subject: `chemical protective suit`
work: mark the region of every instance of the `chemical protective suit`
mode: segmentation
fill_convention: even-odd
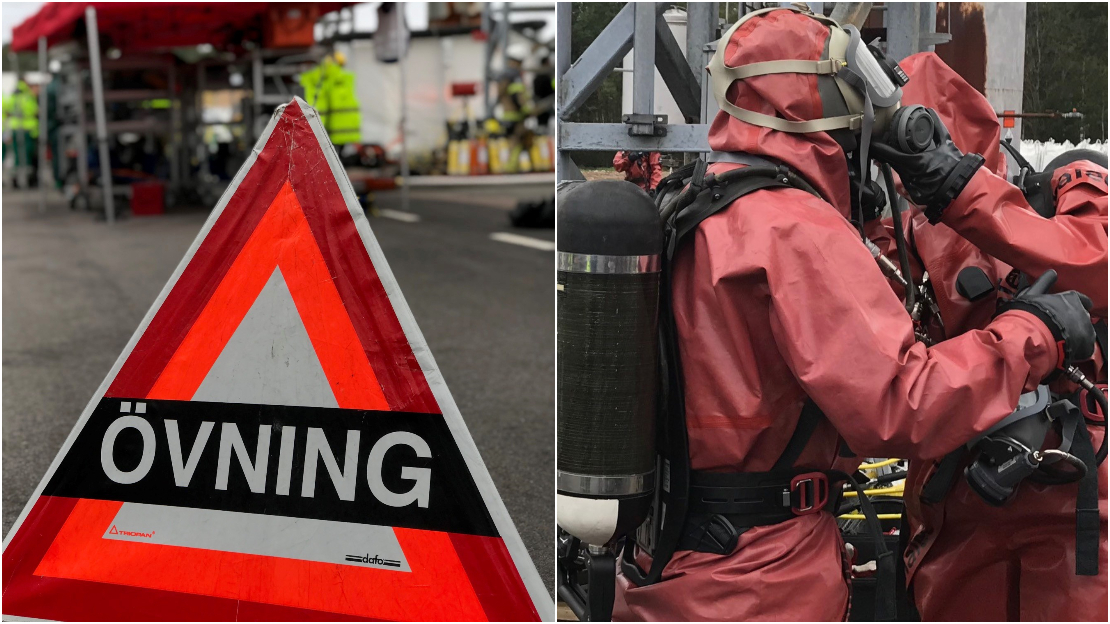
[[[853,471],[859,460],[838,458],[845,442],[857,455],[941,457],[1010,413],[1021,391],[1031,389],[1053,369],[1057,355],[1052,335],[1043,323],[1025,312],[1004,312],[984,327],[929,349],[915,341],[908,314],[847,219],[851,207],[847,161],[842,146],[824,131],[798,135],[749,124],[721,111],[710,128],[709,141],[714,151],[752,154],[779,160],[803,176],[824,199],[793,189],[766,189],[750,193],[699,225],[690,242],[677,251],[674,262],[673,304],[683,371],[691,466],[697,471],[750,472],[768,470],[785,449],[808,396],[825,413],[795,466]],[[835,518],[825,511],[746,530],[728,556],[681,550],[668,562],[660,582],[639,588],[619,574],[613,618],[620,620],[842,620],[849,609],[849,582],[844,546]],[[743,23],[723,45],[728,67],[786,59],[820,60],[831,30],[813,18],[787,10],[776,10]],[[782,73],[735,81],[726,96],[734,106],[788,120],[810,120],[827,116],[816,75]],[[718,173],[738,165],[717,163],[709,171]],[[637,562],[646,569],[648,557],[639,552]]]
[[[999,298],[1011,298],[1019,271],[1035,277],[1049,269],[1058,271],[1057,289],[1073,289],[1084,293],[1093,301],[1092,317],[1107,318],[1107,192],[1105,168],[1082,160],[1052,173],[1052,184],[1057,216],[1047,220],[1033,211],[1019,190],[1005,181],[1005,160],[997,148],[1000,128],[990,103],[931,52],[906,58],[901,65],[911,78],[903,93],[903,104],[921,104],[935,109],[961,151],[982,153],[987,161],[941,216],[940,223],[932,226],[920,211],[906,222],[915,245],[915,275],[929,271],[948,338],[986,326]],[[936,461],[912,461],[906,489],[912,540],[905,559],[915,602],[924,620],[1107,620],[1107,472],[1104,464],[1098,476],[1100,529],[1099,576],[1076,575],[1076,483],[1061,485],[1022,483],[1015,498],[1000,508],[986,504],[959,475],[944,500],[929,505],[921,500],[922,487],[935,472]],[[998,289],[987,298],[972,303],[955,291],[957,273],[966,266],[980,266]],[[1089,378],[1105,384],[1104,354],[1097,353],[1095,361],[1082,366]],[[1088,427],[1095,448],[1101,444],[1105,428]],[[873,231],[875,239],[890,241],[888,237]]]
[[[638,186],[645,191],[650,192],[657,187],[662,178],[661,158],[659,152],[634,152],[620,151],[615,154],[613,161],[614,170],[625,173],[625,180]]]

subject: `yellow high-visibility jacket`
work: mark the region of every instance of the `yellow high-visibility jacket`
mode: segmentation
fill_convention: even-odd
[[[345,70],[334,62],[326,61],[311,70],[300,75],[300,82],[305,90],[305,100],[317,110],[333,144],[339,145],[361,142],[361,115],[355,90],[354,73]]]
[[[31,91],[29,86],[21,80],[18,84],[16,93],[9,97],[4,97],[2,105],[4,126],[5,130],[25,130],[31,138],[38,138],[39,122],[38,115],[39,109],[37,97]]]

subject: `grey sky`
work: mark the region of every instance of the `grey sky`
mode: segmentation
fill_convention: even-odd
[[[3,43],[9,43],[11,40],[13,28],[35,13],[41,6],[43,2],[2,2],[2,11]]]

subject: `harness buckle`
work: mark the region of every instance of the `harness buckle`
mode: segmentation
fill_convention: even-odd
[[[823,472],[802,473],[793,477],[790,484],[791,511],[798,516],[807,515],[820,512],[827,505],[829,498],[829,485],[827,476]]]

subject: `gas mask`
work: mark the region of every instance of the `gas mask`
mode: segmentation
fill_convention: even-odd
[[[908,83],[908,77],[898,64],[888,59],[874,46],[863,43],[859,30],[851,25],[841,26],[831,18],[794,8],[774,7],[751,12],[740,19],[724,34],[708,66],[714,95],[721,109],[741,121],[754,125],[792,133],[828,132],[844,129],[863,134],[896,132],[910,140],[932,138],[932,120],[919,114],[907,114],[917,107],[910,107],[899,117],[902,86]],[[749,20],[777,10],[787,10],[811,17],[829,28],[830,34],[820,60],[774,60],[733,67],[724,64],[728,44],[736,30]],[[827,116],[807,121],[792,121],[740,108],[727,99],[727,89],[736,80],[781,73],[813,74],[818,76],[820,94]],[[830,81],[822,78],[830,78],[836,89],[826,88]]]
[[[794,7],[774,7],[749,13],[735,23],[722,37],[708,66],[713,94],[721,109],[736,119],[752,125],[790,133],[826,132],[839,143],[846,153],[854,152],[853,167],[859,167],[859,179],[866,184],[869,169],[868,148],[873,135],[881,137],[884,142],[908,152],[922,152],[933,146],[934,121],[923,106],[901,107],[902,87],[910,79],[897,63],[887,58],[873,45],[864,44],[858,29],[851,25],[842,26],[830,18]],[[811,18],[829,28],[829,34],[820,60],[771,60],[733,67],[726,65],[725,58],[728,45],[737,29],[749,20],[778,10],[788,10]],[[825,117],[810,120],[793,121],[741,108],[728,100],[727,91],[734,81],[759,76],[787,73],[816,75]],[[861,195],[856,204],[863,204]]]

